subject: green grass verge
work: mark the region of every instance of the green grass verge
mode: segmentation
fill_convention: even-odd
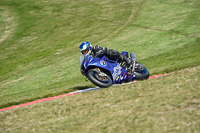
[[[200,132],[200,122],[199,118],[200,114],[200,92],[199,94],[200,85],[199,78],[200,74],[200,66],[176,71],[169,75],[153,79],[138,82],[127,85],[111,87],[80,94],[68,97],[56,99],[46,102],[1,112],[0,117],[0,127],[2,132],[61,132],[104,132],[132,132],[136,133],[147,132],[155,133],[160,132],[175,132],[177,133]]]
[[[0,108],[31,101],[38,99],[70,92],[79,89],[83,89],[89,86],[94,86],[89,82],[85,82],[84,78],[79,71],[79,58],[80,54],[78,48],[81,42],[86,40],[90,41],[93,45],[97,44],[121,51],[127,50],[130,52],[135,51],[138,61],[146,66],[149,70],[151,74],[165,73],[184,68],[199,65],[200,43],[199,39],[200,35],[199,29],[200,25],[199,20],[199,10],[200,2],[196,0],[165,1],[161,0],[155,1],[137,0],[133,1],[121,0],[120,2],[109,0],[105,2],[100,0],[94,1],[87,0],[83,1],[43,0],[1,0],[0,3],[0,88]]]

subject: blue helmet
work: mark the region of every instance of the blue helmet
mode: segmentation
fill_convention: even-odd
[[[79,47],[80,50],[83,55],[85,55],[90,52],[91,52],[92,48],[92,45],[87,41],[86,41],[82,43]]]

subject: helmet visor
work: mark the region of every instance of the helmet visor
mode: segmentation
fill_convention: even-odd
[[[84,55],[87,54],[89,50],[87,49],[84,50],[80,52]]]

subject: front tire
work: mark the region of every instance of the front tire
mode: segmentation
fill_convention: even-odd
[[[135,80],[144,80],[149,78],[149,72],[147,68],[143,65],[137,62],[137,65],[143,69],[141,69],[139,70],[134,72],[135,76]]]
[[[109,74],[105,72],[99,71],[96,69],[92,69],[88,71],[87,76],[92,83],[100,87],[105,88],[110,86],[114,83],[113,82]]]

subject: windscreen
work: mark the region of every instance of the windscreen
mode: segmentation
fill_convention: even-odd
[[[80,57],[80,65],[81,65],[84,59],[84,56],[82,54]]]

